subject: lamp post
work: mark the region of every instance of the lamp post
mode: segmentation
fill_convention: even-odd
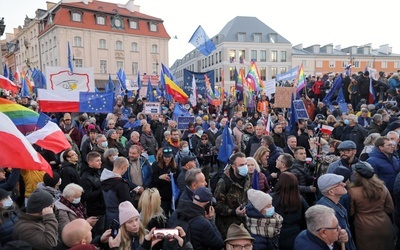
[[[0,56],[1,64],[2,64],[3,61],[1,41],[1,37],[4,33],[6,25],[4,23],[4,18],[3,16],[0,20]],[[2,65],[1,65],[0,69],[0,74],[2,75],[4,74],[3,69],[3,65]]]

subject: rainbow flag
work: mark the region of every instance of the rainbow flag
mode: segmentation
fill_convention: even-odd
[[[209,104],[210,102],[211,104],[213,100],[216,99],[214,92],[211,87],[211,85],[209,77],[205,74],[206,91]]]
[[[302,63],[299,69],[297,80],[297,84],[296,91],[297,95],[301,95],[299,94],[302,89],[306,87],[306,74],[305,76],[303,66]]]
[[[26,134],[35,130],[39,115],[38,113],[30,109],[18,104],[3,98],[0,98],[0,111],[9,117],[21,133],[25,135]]]
[[[33,85],[29,79],[26,75],[24,71],[22,71],[21,76],[21,85],[22,91],[21,89],[22,98],[23,96],[27,96],[31,97],[33,93]]]
[[[163,64],[162,65],[162,73],[163,73],[162,77],[163,77],[165,82],[165,86],[167,94],[171,95],[174,100],[180,103],[185,104],[187,103],[188,97],[187,95],[174,81],[175,78],[168,68]]]
[[[261,79],[255,62],[252,62],[248,74],[247,72],[246,81],[250,83],[251,83],[252,87],[254,87],[254,91],[258,92],[264,89],[264,85]]]

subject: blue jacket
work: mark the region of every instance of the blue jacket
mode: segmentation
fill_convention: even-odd
[[[388,157],[378,149],[375,146],[369,154],[369,159],[368,157],[367,162],[371,164],[371,165],[374,169],[375,173],[380,179],[384,181],[386,186],[392,195],[393,193],[394,182],[397,174],[398,172],[399,174],[400,168],[398,159],[394,156],[392,155]]]
[[[352,235],[351,236],[350,226],[348,222],[348,215],[347,211],[340,203],[336,204],[331,200],[324,196],[317,202],[317,204],[322,205],[324,205],[333,209],[334,209],[336,218],[337,218],[339,225],[341,228],[346,230],[348,237],[348,242],[344,245],[346,246],[346,250],[356,250],[356,248]]]
[[[307,230],[303,230],[296,238],[293,250],[330,250],[329,246],[324,242],[320,239],[311,233]],[[333,249],[339,249],[337,248],[333,247],[335,248]]]
[[[152,187],[152,176],[153,172],[152,168],[150,164],[146,158],[142,156],[141,155],[139,159],[142,176],[142,179],[144,188],[147,188]],[[137,185],[131,181],[130,170],[131,172],[131,162],[127,170],[122,177],[127,181],[128,181],[130,189],[133,189],[137,187]]]

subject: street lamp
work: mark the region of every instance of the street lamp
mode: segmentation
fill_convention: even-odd
[[[3,16],[0,20],[0,57],[1,63],[2,65],[3,60],[2,51],[1,41],[1,37],[4,33],[6,25],[4,23],[4,18]],[[3,66],[1,65],[0,70],[0,74],[2,75],[4,74],[3,70]]]

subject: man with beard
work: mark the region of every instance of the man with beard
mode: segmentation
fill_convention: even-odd
[[[330,164],[327,170],[327,173],[336,173],[341,170],[346,173],[346,170],[351,172],[350,178],[349,179],[351,183],[354,179],[354,175],[352,169],[352,168],[355,164],[359,162],[359,160],[356,156],[356,145],[353,141],[348,140],[341,142],[337,148],[340,154],[341,159]]]
[[[283,149],[285,146],[286,148],[286,140],[285,135],[283,132],[283,126],[279,123],[275,123],[274,128],[273,126],[273,131],[272,136],[274,140],[275,145]]]
[[[151,187],[152,175],[152,169],[150,164],[146,158],[140,155],[142,152],[140,147],[136,145],[132,145],[129,149],[129,153],[128,155],[129,161],[129,165],[127,170],[122,177],[129,183],[130,190],[132,190],[136,194],[135,201],[134,205],[137,205],[140,197],[145,188]]]
[[[70,113],[65,113],[63,117],[64,123],[64,125],[60,127],[60,128],[64,134],[69,134],[71,138],[77,145],[81,145],[81,139],[78,128],[72,125],[72,118]]]
[[[170,130],[171,134],[171,137],[164,143],[166,144],[162,146],[165,147],[170,147],[172,149],[174,157],[176,155],[180,148],[179,149],[180,141],[179,134],[179,130],[175,128],[174,128]]]
[[[217,202],[215,208],[217,226],[223,238],[226,238],[227,230],[232,223],[238,224],[243,223],[245,219],[246,209],[244,206],[248,201],[247,190],[251,188],[251,183],[248,171],[246,156],[240,152],[233,155],[230,159],[231,163],[225,170],[222,177],[218,182],[214,193]]]

